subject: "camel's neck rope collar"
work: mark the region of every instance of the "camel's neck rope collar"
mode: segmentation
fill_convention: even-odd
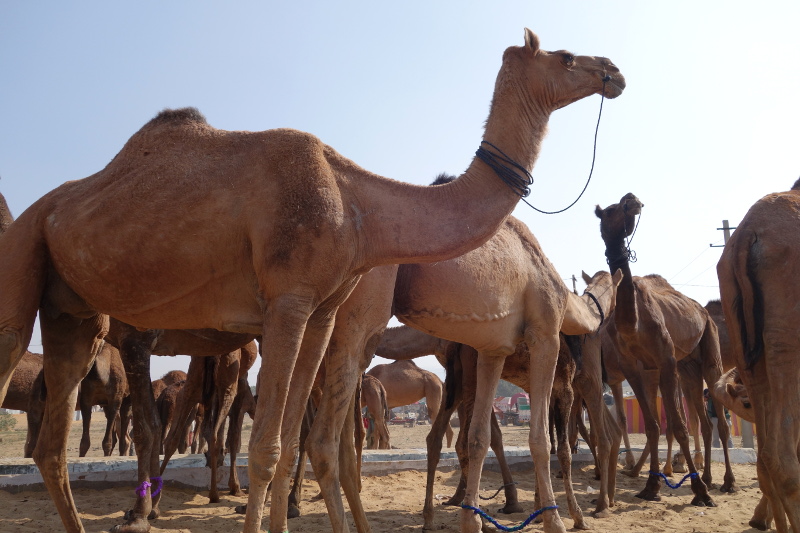
[[[635,251],[631,250],[630,245],[634,237],[641,219],[641,210],[636,221],[634,228],[629,238],[623,237],[616,250],[611,249],[613,248],[607,247],[605,253],[610,270],[612,274],[627,263],[635,263],[637,259]],[[623,235],[627,235],[627,204],[622,207],[624,212],[623,221],[624,231]]]
[[[591,292],[587,291],[585,291],[585,295],[586,293],[591,299],[597,307],[600,314],[600,322],[599,327],[603,326],[604,320],[604,313],[600,304],[598,300]]]
[[[488,141],[482,141],[475,156],[486,164],[517,194],[521,197],[523,202],[536,211],[545,214],[557,214],[566,211],[578,202],[588,187],[592,177],[596,156],[597,138],[605,94],[606,83],[612,79],[607,74],[603,79],[600,108],[595,133],[592,161],[589,176],[583,189],[576,199],[565,208],[555,211],[544,211],[534,206],[524,199],[530,195],[530,187],[533,183],[533,177],[527,169],[508,156],[500,149]],[[494,152],[488,150],[482,146],[488,145]]]

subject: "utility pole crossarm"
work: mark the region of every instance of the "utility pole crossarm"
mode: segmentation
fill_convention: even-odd
[[[731,230],[737,229],[735,227],[731,227],[728,220],[722,220],[723,227],[716,229],[724,231],[724,243],[726,244],[730,238]],[[718,245],[710,244],[709,247],[724,247],[724,245]]]

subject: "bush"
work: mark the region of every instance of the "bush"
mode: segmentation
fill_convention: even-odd
[[[3,412],[0,416],[0,431],[8,431],[13,429],[16,424],[16,419],[11,415]]]

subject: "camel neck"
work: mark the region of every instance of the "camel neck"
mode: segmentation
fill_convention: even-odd
[[[9,209],[4,196],[0,193],[0,234],[4,233],[8,228],[14,220]]]
[[[624,275],[617,289],[616,305],[614,314],[614,318],[618,331],[623,333],[635,327],[638,317],[636,301],[636,290],[629,264],[628,249],[623,239],[617,243],[607,244],[605,253],[612,275],[619,269]]]
[[[371,243],[375,248],[372,258],[380,264],[397,264],[442,261],[459,256],[482,245],[492,236],[518,203],[520,195],[506,184],[492,167],[476,156],[463,174],[452,182],[434,187],[396,186],[390,191],[375,191],[371,198],[381,199],[378,233],[381,237]],[[486,126],[484,140],[490,143],[527,171],[531,171],[538,156],[542,140],[546,134],[548,114],[539,112],[533,113],[512,93],[496,96]]]

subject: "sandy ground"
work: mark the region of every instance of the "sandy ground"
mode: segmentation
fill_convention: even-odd
[[[641,531],[716,532],[756,532],[747,523],[760,496],[755,477],[755,465],[734,465],[734,472],[741,490],[732,496],[711,490],[718,508],[690,507],[691,493],[690,488],[662,489],[662,502],[643,502],[633,496],[644,486],[645,478],[633,479],[617,474],[617,503],[610,519],[587,519],[595,532]],[[421,531],[425,476],[423,472],[410,471],[384,476],[364,476],[362,498],[373,532]],[[233,497],[223,494],[221,503],[209,505],[205,492],[168,489],[161,505],[163,516],[151,524],[153,533],[170,532],[226,533],[241,530],[244,516],[233,513],[233,506],[246,502],[246,497]],[[0,490],[0,531],[21,532],[57,531],[63,528],[54,506],[45,492],[26,492],[13,495]],[[122,511],[133,503],[133,488],[73,491],[87,533],[106,531],[122,521]],[[331,531],[323,501],[310,501],[319,492],[316,483],[310,480],[305,487],[302,508],[303,516],[290,522],[291,532],[321,533]],[[597,486],[591,466],[573,467],[573,485],[580,505],[588,517],[593,508],[592,501]],[[533,509],[533,471],[516,472],[520,500],[527,511],[514,515],[502,515],[497,519],[506,526],[519,525]],[[399,447],[422,447],[429,426],[421,425],[414,428],[391,426],[392,445]],[[0,457],[19,456],[24,438],[24,423],[20,423],[15,431],[0,433]],[[452,468],[438,472],[434,492],[441,500],[453,493],[458,480],[458,472]],[[443,531],[458,531],[458,509],[437,504],[436,525]],[[509,445],[527,445],[527,428],[504,427],[505,442]],[[568,529],[573,529],[563,494],[563,481],[553,478],[561,515]],[[483,495],[490,496],[501,484],[500,475],[485,471],[481,484]],[[93,447],[89,455],[103,455],[98,446],[104,421],[101,413],[93,425]],[[501,496],[483,503],[482,508],[495,517],[504,502]],[[76,454],[81,424],[76,422],[70,437],[70,454]],[[713,463],[713,478],[719,483],[724,472],[724,464]],[[525,531],[542,531],[541,525],[531,525]],[[636,435],[633,442],[643,443],[643,436]]]

